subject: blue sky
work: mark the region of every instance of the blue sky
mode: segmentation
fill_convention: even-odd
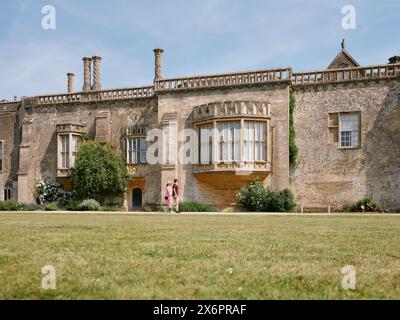
[[[0,99],[62,92],[66,92],[66,72],[76,73],[76,89],[80,90],[82,86],[82,56],[97,54],[102,55],[102,88],[130,87],[151,84],[154,77],[154,59],[152,49],[156,47],[164,48],[164,77],[170,77],[291,66],[297,71],[324,69],[339,51],[341,38],[346,38],[347,49],[361,65],[381,64],[386,63],[389,57],[400,53],[400,0],[376,0],[284,0],[276,1],[254,0],[182,0],[145,1],[125,0],[105,1],[85,0],[16,0],[0,2]],[[342,15],[341,8],[348,3],[356,8],[357,21],[356,30],[344,30],[341,26]],[[43,5],[53,5],[56,10],[56,30],[44,30],[40,24],[43,16],[41,12]]]

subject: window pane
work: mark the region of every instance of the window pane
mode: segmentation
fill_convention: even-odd
[[[255,160],[258,161],[260,160],[260,143],[256,142],[255,145]]]
[[[341,147],[359,147],[359,134],[360,118],[359,114],[343,113],[345,114],[340,114],[340,126],[341,130],[340,135],[340,139]]]
[[[146,157],[147,143],[145,139],[143,138],[141,138],[140,141],[140,158],[139,156],[140,163],[146,163]]]
[[[264,135],[265,133],[264,134],[266,124],[265,123],[261,123],[260,130],[260,141],[264,141],[265,139]]]
[[[341,134],[341,146],[344,147],[351,147],[351,138],[352,132],[350,131],[342,131]]]
[[[261,159],[259,160],[264,161],[266,160],[265,155],[265,147],[264,143],[261,143]]]
[[[70,168],[69,161],[69,135],[61,135],[60,137],[61,143],[60,141],[61,147],[61,168],[65,169],[69,169]]]
[[[205,164],[211,163],[212,147],[212,143],[211,136],[212,132],[211,127],[210,125],[200,126],[200,163]]]
[[[72,155],[71,159],[72,161],[71,166],[74,166],[76,155],[78,151],[80,144],[80,137],[76,135],[72,135],[72,139],[71,144]]]

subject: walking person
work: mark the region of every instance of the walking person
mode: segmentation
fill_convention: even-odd
[[[174,183],[172,187],[173,193],[173,198],[174,200],[176,213],[180,213],[179,208],[179,192],[178,179],[175,178],[174,181]]]
[[[166,191],[165,200],[167,201],[168,207],[168,212],[171,213],[172,211],[172,207],[174,203],[173,194],[173,190],[171,181],[168,181],[166,187]]]

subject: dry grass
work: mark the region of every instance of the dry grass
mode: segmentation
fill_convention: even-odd
[[[299,216],[209,215],[169,215],[161,214],[131,215],[115,214],[1,213],[0,218],[0,299],[56,298],[61,299],[297,299],[400,298],[400,216]],[[54,265],[57,273],[57,290],[43,290],[40,286],[42,277],[41,268],[46,264]],[[345,290],[341,288],[341,268],[346,265],[354,265],[357,271],[357,290]]]

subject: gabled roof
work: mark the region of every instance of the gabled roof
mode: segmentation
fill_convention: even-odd
[[[345,48],[344,42],[344,38],[341,45],[342,49],[328,66],[327,69],[336,69],[352,67],[358,67],[360,66],[358,62],[349,54]]]

